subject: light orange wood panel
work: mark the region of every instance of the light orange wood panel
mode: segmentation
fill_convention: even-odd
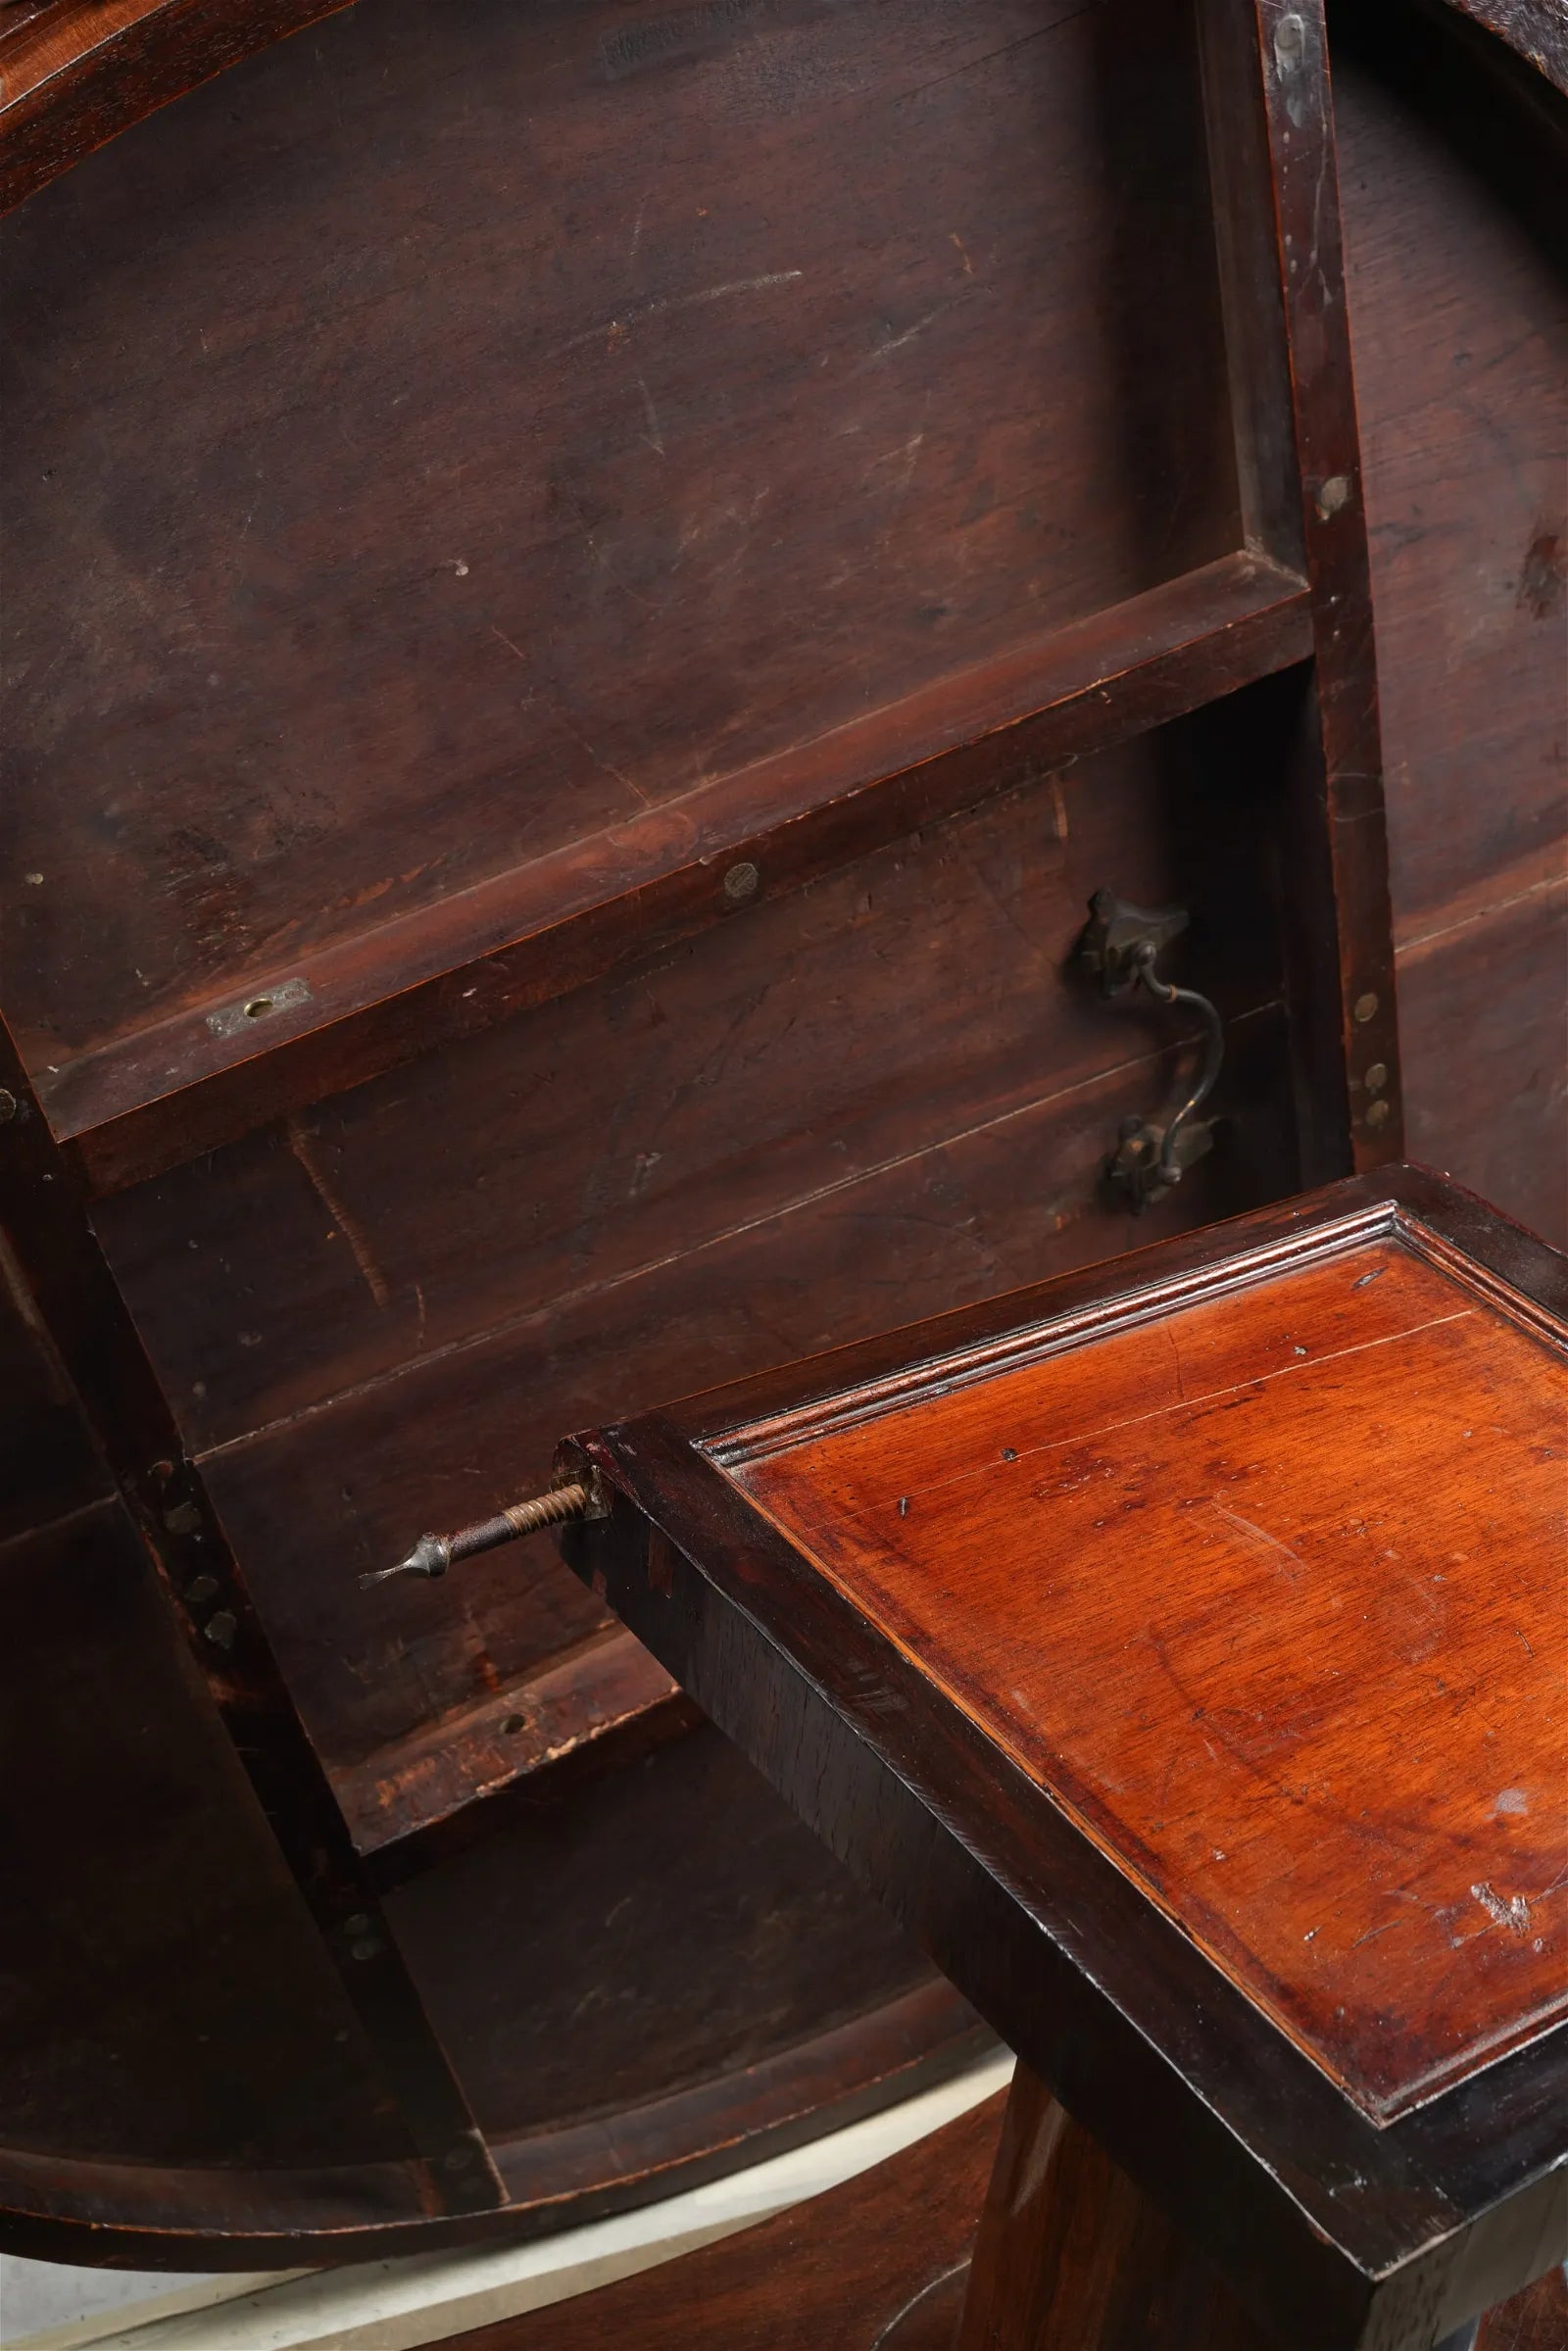
[[[728,1437],[716,1449],[749,1495],[1035,1778],[1365,2110],[1383,2121],[1537,2033],[1563,2012],[1568,1915],[1565,1499],[1568,1364],[1550,1333],[1400,1243],[1384,1237],[1109,1331],[1014,1337],[999,1359],[935,1366],[880,1398],[849,1398]]]

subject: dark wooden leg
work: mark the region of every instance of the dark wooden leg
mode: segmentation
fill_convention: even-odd
[[[1054,2099],[1037,2077],[1020,2063],[1014,2079],[977,2237],[956,2351],[1265,2351],[1266,2338],[1214,2272],[1200,2260],[1177,2230]]]

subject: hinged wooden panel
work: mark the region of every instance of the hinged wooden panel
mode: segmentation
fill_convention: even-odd
[[[1070,960],[1089,893],[1103,885],[1189,910],[1172,972],[1214,998],[1227,1049],[1213,1145],[1156,1212],[1190,1226],[1396,1149],[1400,1106],[1367,576],[1321,15],[1259,1],[893,7],[569,8],[367,0],[287,41],[318,0],[54,0],[0,29],[0,189],[8,203],[8,578],[14,695],[0,993],[26,1050],[0,1077],[0,1191],[22,1315],[0,1347],[25,1384],[26,1442],[5,1525],[52,1559],[117,1481],[163,1579],[165,1651],[186,1644],[272,1819],[357,2020],[375,2127],[319,2172],[134,2174],[100,2142],[7,2158],[5,2202],[30,2241],[253,2263],[595,2211],[887,2096],[972,2047],[973,2020],[548,1553],[474,1564],[460,1600],[401,1586],[368,1604],[355,1575],[540,1476],[560,1431],[1107,1254],[1143,1236],[1100,1183],[1120,1123],[1177,1098],[1189,1032],[1083,993]],[[1449,381],[1438,312],[1385,257],[1370,317],[1386,374]],[[1487,1083],[1505,1092],[1529,1032],[1489,1010]],[[64,1625],[20,1570],[7,1589],[40,1641]],[[682,1918],[710,1919],[701,1969],[670,1961]],[[147,2047],[185,2045],[172,2011],[149,2022]],[[525,1965],[487,1931],[511,1902]]]

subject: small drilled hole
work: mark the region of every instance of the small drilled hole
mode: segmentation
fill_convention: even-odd
[[[526,1717],[514,1712],[504,1719],[501,1726],[503,1733],[508,1736],[515,1736],[520,1734],[526,1729]]]
[[[250,1019],[262,1018],[273,1009],[273,1000],[267,995],[252,1000],[245,1004],[244,1009],[245,1016]]]

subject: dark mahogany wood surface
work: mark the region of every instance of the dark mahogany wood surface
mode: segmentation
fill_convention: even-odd
[[[46,1330],[153,1574],[168,1641],[200,1690],[207,1728],[214,1739],[227,1738],[242,1777],[231,1784],[235,1801],[256,1808],[304,1902],[376,2065],[379,2111],[395,2122],[421,2209],[433,2215],[493,2210],[504,2201],[501,2184],[447,2058],[427,2027],[414,1981],[384,1922],[349,1831],[253,1605],[244,1572],[218,1520],[54,1137],[42,1116],[5,1022],[0,1018],[0,1220],[22,1292]]]
[[[1311,1185],[1398,1158],[1403,1137],[1384,801],[1383,759],[1364,494],[1349,341],[1326,23],[1320,10],[1257,1],[1216,10],[1203,26],[1208,55],[1221,61],[1210,123],[1217,142],[1233,116],[1257,119],[1272,205],[1300,527],[1313,601],[1313,694],[1298,710],[1291,738],[1260,753],[1259,766],[1282,771],[1285,807],[1278,856],[1282,881],[1280,919],[1293,1008],[1301,1179]],[[1238,188],[1226,210],[1230,220],[1247,217],[1247,196]]]
[[[336,12],[347,0],[9,0],[0,80],[0,208],[13,206],[135,122],[250,54]],[[1568,93],[1568,43],[1554,0],[1446,0],[1495,34],[1535,70]]]
[[[15,216],[7,233],[11,560],[37,581],[14,650],[8,802],[24,887],[9,926],[2,998],[41,1077],[173,1011],[220,1012],[258,1000],[347,940],[372,965],[387,925],[577,843],[646,819],[676,849],[688,796],[1234,550],[1240,540],[1192,11],[1137,1],[1037,20],[1010,0],[956,23],[928,0],[910,0],[896,40],[878,9],[629,19],[619,1],[523,19],[488,0],[435,12],[382,0],[250,62],[182,106],[177,139],[156,122],[112,144]],[[62,300],[57,255],[90,248]],[[423,976],[396,956],[373,995]],[[158,465],[128,470],[117,452],[157,444]],[[106,729],[118,748],[111,781],[95,755]]]
[[[11,1251],[0,1242],[0,1394],[6,1400],[0,1420],[0,1543],[48,1525],[108,1494],[112,1484],[84,1424],[70,1383]]]
[[[1568,1243],[1568,104],[1498,47],[1436,8],[1353,2],[1331,13],[1342,201],[1377,623],[1408,1147],[1565,1247]],[[1530,7],[1537,44],[1568,41],[1559,11]]]
[[[1105,1213],[1099,1160],[1122,1114],[1170,1091],[1175,1073],[1162,1018],[1105,1010],[1069,966],[1087,896],[1109,859],[1152,902],[1192,892],[1203,928],[1185,964],[1232,1017],[1227,1150],[1201,1164],[1165,1216],[1187,1223],[1287,1186],[1277,949],[1262,924],[1238,933],[1226,910],[1261,885],[1265,854],[1246,773],[1200,775],[1198,741],[1130,746],[907,841],[727,928],[190,1168],[98,1205],[97,1224],[254,1577],[317,1741],[333,1766],[401,1786],[418,1766],[389,1750],[473,1708],[487,1738],[524,1681],[602,1622],[546,1545],[476,1567],[450,1592],[406,1588],[368,1608],[353,1577],[403,1545],[409,1526],[456,1522],[544,1474],[563,1427],[625,1413],[1025,1278],[1133,1242],[1137,1220]],[[341,1547],[343,1575],[320,1575],[322,1543]]]
[[[0,1647],[0,1769],[4,1779],[8,1937],[0,2046],[0,2172],[19,2154],[49,2159],[63,2176],[83,2155],[165,2170],[231,2165],[242,2171],[384,2163],[389,2177],[404,2145],[376,2086],[364,2034],[195,1677],[169,1637],[151,1568],[122,1510],[111,1499],[0,1547],[6,1637]],[[233,2201],[218,2196],[227,2222],[243,2221]],[[416,2198],[405,2188],[404,2213],[417,2216]]]
[[[1518,1849],[1544,1902],[1538,1856],[1549,1842],[1561,1877],[1562,1705],[1541,1726],[1533,1628],[1554,1681],[1561,1671],[1560,1610],[1512,1598],[1561,1582],[1561,1464],[1542,1461],[1543,1366],[1568,1327],[1568,1264],[1454,1189],[1402,1170],[883,1342],[585,1440],[586,1455],[626,1503],[566,1537],[575,1564],[837,1850],[918,1930],[941,1964],[1287,2343],[1426,2347],[1560,2258],[1564,2030],[1550,2031],[1549,1914],[1479,1872],[1543,1801]],[[792,1541],[775,1493],[765,1517],[745,1486],[780,1470],[798,1442],[849,1461],[828,1533]],[[956,1496],[1018,1474],[1049,1496],[1069,1537],[1059,1584],[1028,1605],[1051,1550],[1018,1543],[1014,1515],[965,1518]],[[1230,1922],[1295,1920],[1261,1969],[1183,1906],[1189,1874],[1210,1895],[1233,1860],[1242,1895]],[[922,1404],[970,1425],[946,1461],[906,1441],[904,1485],[878,1483],[877,1442]],[[1377,1956],[1396,1874],[1454,1915],[1388,1970]],[[935,1520],[929,1563],[941,1560],[943,1513],[965,1528],[964,1570],[922,1623],[920,1523]],[[1421,1388],[1419,1350],[1475,1322],[1473,1371],[1443,1403]],[[890,1506],[881,1594],[862,1607],[843,1564],[881,1500]],[[1424,1735],[1444,1666],[1471,1684],[1474,1725]],[[1178,1339],[1189,1314],[1216,1337],[1210,1409],[1171,1392],[1209,1368]],[[1467,1523],[1448,1524],[1460,1478],[1448,1455],[1487,1444]],[[1526,1758],[1530,1785],[1479,1786],[1471,1749]],[[1097,1744],[1121,1783],[1086,1804],[1074,1764]],[[1399,2025],[1407,1970],[1434,1995],[1438,2066],[1414,2002]],[[1392,1829],[1420,1869],[1375,1874]],[[1316,1449],[1290,1501],[1281,1472],[1304,1443]],[[1226,1362],[1225,1329],[1251,1322],[1255,1340]],[[1126,1445],[1152,1465],[1141,1494],[1127,1477]],[[1095,1673],[1079,1676],[1073,1627],[1087,1628]],[[1301,2050],[1324,1969],[1316,2059]],[[1104,1416],[1098,1411],[1097,1348],[1108,1348]],[[1361,1375],[1380,1353],[1391,1367],[1370,1395]],[[1390,1704],[1406,1709],[1401,1737],[1386,1740]],[[1277,1899],[1260,1899],[1266,1846]],[[964,1614],[989,1590],[988,1622]]]
[[[1098,16],[976,23],[847,15],[516,18],[480,1],[450,13],[368,9],[250,65],[83,164],[9,225],[16,412],[7,545],[36,582],[13,654],[12,970],[4,986],[61,1134],[173,1099],[164,1128],[74,1162],[100,1190],[240,1133],[261,1193],[238,1218],[235,1167],[199,1166],[198,1200],[228,1200],[217,1229],[127,1194],[129,1230],[158,1256],[134,1311],[199,1351],[169,1377],[178,1428],[116,1461],[132,1483],[176,1459],[202,1533],[278,1577],[270,1618],[304,1707],[347,1827],[389,1885],[431,1856],[422,1832],[459,1818],[449,1870],[400,1898],[426,1977],[449,1987],[443,2031],[478,2082],[510,2189],[526,2202],[508,2134],[549,2072],[517,2009],[518,1975],[467,1921],[472,1805],[543,1900],[538,1779],[562,1763],[640,1756],[667,1694],[558,1572],[461,1621],[369,1623],[353,1573],[412,1514],[514,1478],[570,1421],[776,1357],[794,1285],[808,1345],[878,1326],[889,1280],[971,1289],[976,1260],[1038,1263],[1031,1238],[1084,1254],[1105,1128],[1175,1075],[1168,1028],[1093,1017],[1054,982],[1106,852],[1123,886],[1163,888],[1164,843],[1141,854],[1140,782],[1165,789],[1159,745],[1097,829],[1091,776],[1068,898],[1066,770],[1087,754],[1302,657],[1311,643],[1301,580],[1243,541],[1193,16],[1142,5],[1133,66]],[[763,1896],[684,1823],[682,1843],[709,1861],[743,2015],[681,1977],[695,2080],[667,2088],[639,2180],[760,2137],[873,2093],[969,2030],[883,1925],[804,1847],[790,1900],[843,1928],[794,2003],[737,1959]],[[1278,958],[1250,947],[1214,976],[1239,1048],[1227,1109],[1260,1129],[1183,1200],[1186,1214],[1288,1181]],[[427,1055],[364,1154],[338,1152],[315,1103],[421,1048],[541,1004],[557,1018],[452,1072]],[[321,1018],[387,1002],[382,1028],[212,1103],[174,1094],[289,1034]],[[927,911],[954,847],[910,834],[1023,784],[935,949]],[[535,2012],[589,2016],[573,2071],[593,2097],[613,2036],[547,1937]],[[956,1036],[952,1012],[988,950],[1051,988],[1045,1023],[999,968],[990,1053]],[[837,1104],[810,1089],[852,1001],[885,1007]],[[798,1260],[803,1226],[821,1260],[863,1259],[859,1287],[824,1328]],[[641,1784],[622,1773],[576,1898],[598,1905]],[[368,1893],[333,1913],[340,1957],[394,1962]],[[724,1787],[692,1750],[643,1758],[718,1819]],[[1022,897],[1042,843],[1061,875],[1043,951]],[[638,1143],[581,1152],[594,1112],[561,1074],[599,1065],[604,1126]],[[714,947],[660,1004],[651,969],[690,933]],[[521,1430],[498,1373],[522,1359],[538,1374],[536,1424]],[[514,961],[411,1004],[426,981],[511,942]],[[432,1198],[482,1210],[426,1263]],[[935,1135],[905,1115],[928,1076],[949,1095]],[[846,143],[860,159],[845,202],[819,201]],[[645,1031],[709,1025],[661,1065]],[[84,1112],[65,1098],[88,1058],[107,1081]],[[1023,1188],[1046,1150],[1062,1172],[1045,1202]],[[566,1145],[553,1200],[542,1198],[551,1121]],[[977,254],[963,232],[981,186],[992,190]],[[1041,1027],[1081,1038],[1061,1072]],[[33,67],[70,69],[35,27]],[[712,1314],[692,1312],[694,1254]],[[755,1821],[753,1858],[783,1868]],[[629,1906],[657,1941],[667,1914]]]
[[[1164,2214],[1137,2188],[1021,2063],[1015,2070],[971,2259],[961,2319],[952,2351],[1030,2351],[1067,2343],[1076,2351],[1267,2351],[1266,2337],[1212,2268],[1194,2254]]]
[[[843,2185],[726,2239],[576,2298],[450,2338],[440,2351],[601,2351],[605,2344],[623,2343],[650,2351],[953,2351],[976,2231],[998,2144],[1005,2101],[998,2097]],[[1559,2351],[1568,2336],[1568,2297],[1560,2269],[1488,2316],[1476,2351]],[[1128,2351],[1148,2351],[1147,2336]],[[1211,2333],[1203,2351],[1219,2351]]]
[[[1549,2273],[1538,2285],[1490,2313],[1480,2331],[1476,2351],[1559,2351],[1568,2340],[1568,2274],[1561,2269]]]
[[[1568,25],[1550,0],[1449,0],[1510,46],[1527,63],[1551,80],[1561,90],[1568,94]]]
[[[1014,1343],[998,1366],[933,1364],[878,1410],[771,1429],[757,1455],[743,1431],[722,1447],[741,1488],[1110,1852],[1369,2112],[1392,2115],[1547,2025],[1568,2006],[1568,1681],[1562,1635],[1568,1531],[1568,1333],[1548,1341],[1396,1240],[1377,1240],[1063,1351]]]
[[[976,2022],[941,1984],[924,2012],[915,2003],[933,1989],[928,1968],[882,1908],[865,1902],[847,1874],[709,1724],[617,1769],[535,1786],[509,1835],[443,1858],[386,1896],[388,1913],[460,2077],[470,2086],[486,2132],[498,2145],[583,2125],[601,2168],[610,2157],[597,2119],[612,2111],[620,2120],[710,2084],[734,2085],[792,2050],[804,2076],[813,2040],[903,2002],[867,2079],[902,2071],[911,2082],[931,2055],[939,2006],[947,2033],[973,2035]],[[480,1935],[507,1954],[504,1969],[473,1942]],[[688,1992],[694,1968],[702,1972],[702,1998]],[[842,2104],[866,2085],[853,2081],[838,2094]]]
[[[614,2342],[649,2351],[951,2351],[974,2233],[1005,2102],[1000,2095],[838,2187],[723,2240],[593,2292],[452,2338],[455,2351],[598,2351]]]
[[[1308,650],[1307,601],[1298,579],[1260,558],[1242,553],[1054,634],[1036,655],[963,673],[952,692],[918,692],[862,723],[689,796],[673,824],[653,810],[413,917],[376,926],[368,940],[315,955],[306,967],[262,978],[217,1011],[191,1010],[40,1074],[52,1117],[96,1192],[109,1193],[475,1033],[724,923],[741,906],[779,898],[996,791],[1068,770],[1081,758],[1296,661]],[[249,1029],[252,1007],[268,1025]]]
[[[1087,893],[1102,880],[1196,909],[1181,974],[1218,996],[1230,1031],[1224,1145],[1160,1213],[1167,1231],[1286,1192],[1299,1179],[1284,1043],[1300,1037],[1274,914],[1281,747],[1306,702],[1299,671],[1187,725],[1173,719],[1309,651],[1267,208],[1246,197],[1262,149],[1242,9],[1204,68],[1228,133],[1203,156],[1189,16],[1147,9],[1130,47],[1102,8],[1073,23],[906,10],[884,73],[885,12],[553,12],[521,28],[486,1],[429,14],[366,0],[93,155],[123,124],[318,14],[318,0],[67,0],[0,15],[0,190],[76,170],[12,223],[11,577],[24,543],[29,596],[8,600],[51,766],[4,808],[54,847],[8,841],[7,899],[53,1116],[103,1203],[98,1220],[358,1845],[388,1886],[432,1869],[421,1945],[515,2200],[615,2194],[613,2160],[564,2092],[555,2150],[528,2083],[548,2080],[593,1924],[637,1878],[647,1797],[591,1779],[638,1772],[754,1839],[758,1863],[726,1909],[714,1852],[704,1973],[660,1975],[668,1912],[640,1894],[621,1966],[658,1984],[693,2072],[625,2126],[645,2181],[870,2097],[965,2028],[849,1890],[780,1859],[782,1815],[665,1751],[691,1711],[543,1548],[367,1616],[353,1574],[541,1475],[558,1433],[1130,1247],[1145,1230],[1105,1212],[1096,1172],[1121,1116],[1170,1098],[1179,1073],[1165,1024],[1085,1005],[1061,975]],[[1558,1231],[1551,822],[1561,620],[1551,499],[1561,279],[1546,231],[1550,123],[1451,35],[1378,43],[1389,4],[1347,23],[1338,99],[1376,589],[1398,633],[1389,734],[1405,1038],[1419,1053],[1422,1147]],[[225,2198],[177,2158],[164,2174],[14,2173],[20,2209],[138,2218],[167,2258],[298,2255],[287,2234],[412,2218],[394,2167],[250,2176]],[[22,1532],[105,1491],[66,1388],[26,1317],[0,1325],[0,1369],[18,1381],[0,1525]],[[745,1983],[775,1864],[831,1954],[826,1997],[771,1951],[751,2024],[718,1988]],[[536,2034],[484,1925],[508,1867],[470,1849],[489,1840],[563,1926],[528,1960]],[[870,448],[858,497],[809,369],[820,355]],[[217,1034],[207,1023],[308,972],[311,1002]],[[571,2052],[588,2101],[618,2095],[594,2021]],[[529,202],[564,256],[539,312]],[[148,2041],[180,2034],[187,1993],[171,1968]],[[794,267],[807,234],[814,275],[658,310]],[[906,496],[870,462],[917,439]],[[1293,777],[1309,804],[1321,770],[1308,723]],[[1337,324],[1310,350],[1296,355],[1338,383]],[[76,1020],[71,1062],[41,1039],[58,1012]],[[717,710],[710,780],[686,770]],[[1059,359],[1072,397],[1036,396]]]
[[[111,1502],[47,1535],[0,1546],[0,1584],[12,1632],[0,1663],[0,1744],[8,1780],[5,1843],[10,1883],[33,1889],[30,1923],[14,1919],[0,2030],[0,2180],[10,2248],[70,2262],[96,2248],[135,2267],[252,2268],[464,2242],[483,2224],[425,2211],[374,2075],[374,2057],[209,1713],[170,1642],[144,1557]],[[386,1910],[480,2115],[509,2199],[508,2235],[544,2232],[723,2173],[741,2150],[774,2152],[917,2089],[991,2044],[971,2014],[718,1736],[710,1729],[621,1772],[552,1786],[504,1836],[391,1897]],[[708,1821],[712,1842],[694,1844],[692,1819]]]

